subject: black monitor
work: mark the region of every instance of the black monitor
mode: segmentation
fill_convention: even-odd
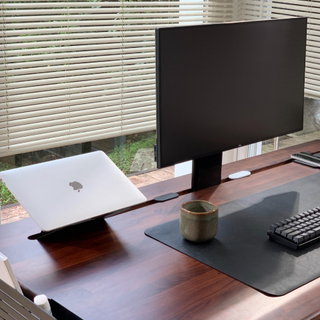
[[[156,29],[157,142],[157,167],[161,168],[189,160],[193,160],[192,189],[197,190],[221,183],[221,170],[222,152],[228,150],[301,130],[303,126],[304,84],[307,18],[291,18],[285,19],[224,23],[205,25],[166,27]]]

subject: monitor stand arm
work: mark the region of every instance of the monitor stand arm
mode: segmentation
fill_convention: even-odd
[[[210,187],[221,183],[221,179],[222,157],[222,152],[217,154],[213,155],[193,160],[192,177],[192,191],[195,191]]]

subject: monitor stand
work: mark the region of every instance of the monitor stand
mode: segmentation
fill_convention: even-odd
[[[210,187],[221,183],[222,156],[222,152],[217,154],[193,160],[192,177],[192,191],[196,191]]]

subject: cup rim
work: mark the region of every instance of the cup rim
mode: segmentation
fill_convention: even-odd
[[[189,214],[196,215],[206,215],[211,214],[217,211],[218,210],[218,206],[209,201],[205,200],[192,200],[184,203],[180,206],[180,210],[181,210]],[[214,206],[215,208],[215,209],[211,211],[201,212],[196,212],[190,211],[182,207],[185,205],[189,203],[193,203],[195,202],[204,202]]]

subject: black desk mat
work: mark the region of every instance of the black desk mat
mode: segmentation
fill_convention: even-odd
[[[306,248],[297,251],[270,240],[267,234],[270,224],[284,219],[314,207],[320,206],[320,173],[302,179],[219,206],[219,224],[217,237],[205,243],[199,244],[183,239],[179,230],[179,219],[172,221],[147,229],[145,234],[240,281],[266,294],[277,296],[283,295],[309,282],[320,276],[320,241]]]

